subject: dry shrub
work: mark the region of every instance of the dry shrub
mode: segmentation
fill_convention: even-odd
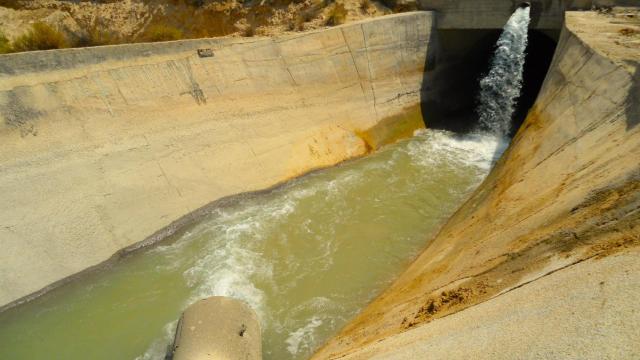
[[[96,27],[94,27],[87,31],[87,35],[80,38],[74,43],[74,47],[87,47],[109,45],[119,44],[123,42],[122,39],[117,36],[112,32],[107,30],[101,30]]]
[[[345,23],[346,19],[347,12],[345,7],[343,3],[336,2],[330,12],[326,24],[332,26],[339,25]]]
[[[148,27],[140,37],[139,40],[146,42],[151,42],[170,41],[179,40],[183,38],[183,34],[181,30],[171,26],[160,24],[156,24]]]
[[[50,26],[44,23],[39,22],[32,25],[32,28],[26,33],[14,40],[12,45],[13,51],[19,52],[24,51],[58,49],[69,47],[69,45],[64,35]]]
[[[374,6],[371,0],[360,0],[360,9],[366,13],[373,9]]]
[[[319,14],[328,6],[332,4],[332,2],[328,0],[311,0],[309,6],[301,12],[304,22],[308,22],[318,17]]]
[[[250,25],[244,28],[242,34],[242,36],[247,37],[252,37],[256,35],[256,27],[252,24],[250,24]]]
[[[288,27],[289,31],[302,31],[304,30],[305,18],[303,14],[299,14],[290,22]]]
[[[0,6],[8,8],[19,9],[23,8],[25,6],[18,0],[0,0]]]
[[[8,39],[1,31],[0,34],[0,54],[4,54],[12,52],[12,48]]]

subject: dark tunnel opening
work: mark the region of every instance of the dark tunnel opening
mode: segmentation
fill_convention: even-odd
[[[433,40],[436,44],[433,51],[434,55],[430,54],[423,83],[422,96],[422,115],[428,128],[449,130],[456,132],[467,132],[474,129],[478,118],[476,110],[480,78],[489,71],[490,62],[494,52],[496,43],[501,33],[501,28],[500,29],[437,30]],[[523,88],[512,121],[512,133],[516,132],[526,117],[528,111],[534,104],[552,60],[560,30],[534,30],[530,29],[528,33],[528,43],[523,74]]]

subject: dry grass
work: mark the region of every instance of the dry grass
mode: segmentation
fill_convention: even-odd
[[[170,41],[179,40],[183,38],[183,32],[179,29],[168,25],[160,24],[156,24],[148,27],[139,38],[140,41],[147,42],[151,42]]]
[[[11,50],[17,52],[39,50],[60,49],[69,47],[69,43],[63,34],[45,23],[38,22],[32,25],[32,28],[26,33],[15,39],[11,45]]]

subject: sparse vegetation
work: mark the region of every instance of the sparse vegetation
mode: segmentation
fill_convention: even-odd
[[[344,4],[340,2],[336,2],[330,12],[326,24],[330,26],[334,26],[342,24],[346,22],[346,18],[347,12]]]
[[[170,41],[179,40],[183,38],[183,34],[181,30],[177,28],[168,25],[160,24],[156,24],[148,27],[140,37],[140,40],[144,42],[149,42]]]
[[[11,45],[11,50],[16,52],[25,51],[59,49],[69,47],[69,43],[63,34],[57,30],[46,24],[41,22],[39,22],[32,25],[32,28],[26,33],[15,39]]]
[[[0,6],[10,7],[20,11],[29,11],[41,9],[52,9],[65,13],[65,24],[63,28],[48,20],[36,24],[21,36],[15,37],[21,33],[7,32],[8,38],[0,36],[0,53],[74,47],[86,47],[141,42],[152,42],[232,35],[250,37],[258,35],[274,35],[284,30],[293,31],[302,31],[346,23],[348,14],[356,19],[378,15],[385,9],[374,0],[274,0],[257,1],[241,0],[234,1],[220,0],[167,0],[161,1],[135,0],[141,3],[129,8],[119,0],[72,1],[54,0],[45,4],[35,0],[0,0]],[[103,18],[86,15],[107,3],[114,6],[112,14]],[[38,13],[28,13],[36,19],[46,19]],[[12,25],[9,29],[20,29]]]

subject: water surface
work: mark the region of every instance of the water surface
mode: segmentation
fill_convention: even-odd
[[[170,340],[176,320],[184,308],[198,299],[213,295],[227,295],[244,300],[257,311],[263,328],[264,359],[303,359],[338,330],[396,277],[420,251],[448,217],[457,209],[484,177],[504,144],[487,135],[459,136],[441,131],[424,131],[410,139],[390,146],[370,156],[305,176],[268,193],[243,198],[230,207],[220,208],[161,245],[129,257],[108,269],[73,282],[27,304],[0,314],[0,359],[161,359]]]

